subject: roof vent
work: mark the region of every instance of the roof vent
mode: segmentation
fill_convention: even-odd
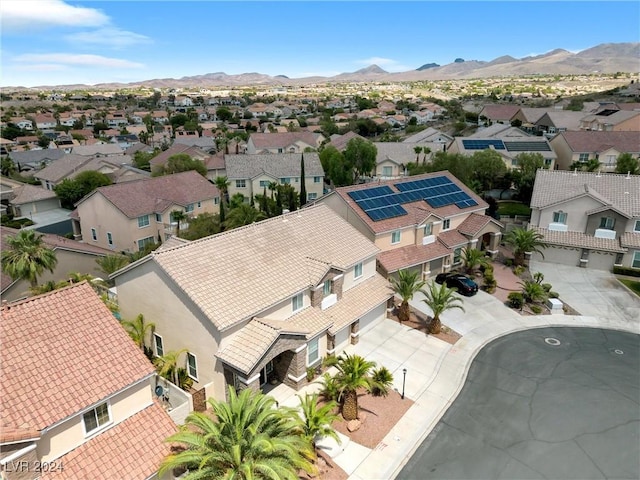
[[[575,168],[574,171],[573,175],[576,176],[577,176],[577,168]]]
[[[627,174],[626,179],[630,179],[631,178],[630,175],[630,171],[628,171]]]

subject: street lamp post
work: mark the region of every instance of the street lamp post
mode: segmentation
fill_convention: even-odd
[[[407,369],[405,368],[403,368],[403,376],[402,393],[401,398],[404,399],[405,395],[405,385]]]

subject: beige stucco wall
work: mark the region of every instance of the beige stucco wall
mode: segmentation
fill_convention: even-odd
[[[375,235],[362,219],[354,212],[338,194],[333,193],[326,196],[321,200],[318,203],[326,204],[328,206],[336,213],[348,222],[367,238],[371,241],[375,241]]]
[[[386,159],[377,164],[375,171],[377,176],[384,177],[396,177],[400,176],[403,172],[401,172],[400,167],[397,163],[393,162],[388,159]],[[391,171],[390,175],[384,175],[384,167],[391,167]]]
[[[561,210],[567,214],[567,226],[568,230],[577,232],[586,233],[587,225],[587,218],[585,212],[595,208],[600,207],[602,203],[590,197],[585,196],[567,201],[548,208],[541,209],[539,215],[532,215],[531,221],[534,225],[548,229],[549,224],[553,222],[553,213]]]
[[[231,180],[228,189],[230,198],[237,193],[242,193],[249,202],[251,197],[257,195],[262,195],[266,187],[260,186],[260,181],[273,182],[280,184],[280,179],[265,174],[249,179],[245,179],[245,188],[236,187],[236,180]],[[319,176],[320,181],[316,183],[313,176],[305,176],[305,185],[307,193],[315,193],[318,199],[323,193],[323,176]],[[299,194],[301,186],[300,177],[290,176],[291,184]],[[267,185],[266,190],[267,196],[271,197],[271,193]]]
[[[366,280],[370,278],[376,274],[376,261],[375,257],[371,257],[371,258],[363,260],[363,264],[362,275],[356,279],[355,276],[355,266],[353,266],[346,271],[344,275],[343,288],[343,292],[347,291],[353,287]]]
[[[36,449],[38,457],[43,461],[49,461],[57,458],[67,453],[85,442],[89,437],[85,436],[82,417],[86,410],[83,410],[50,430],[43,432]],[[107,399],[96,403],[96,405],[108,401],[110,408],[111,426],[118,424],[148,406],[152,404],[152,396],[148,380],[138,382],[138,383]]]
[[[276,320],[285,320],[293,315],[292,300],[293,296],[282,300],[272,307],[265,310],[257,315],[260,317],[267,317]],[[303,309],[311,305],[310,294],[310,289],[303,290]]]
[[[549,143],[557,155],[556,162],[558,169],[564,170],[568,170],[572,162],[573,164],[573,153],[571,149],[567,143],[562,135],[559,135],[551,139]]]
[[[32,214],[44,212],[61,207],[59,198],[55,197],[56,198],[47,199],[13,206],[17,209],[16,216],[28,217]]]
[[[170,282],[165,279],[165,275],[155,263],[148,261],[135,268],[116,277],[115,282],[118,289],[118,301],[123,319],[131,319],[142,313],[147,321],[155,323],[156,333],[162,337],[164,352],[186,349],[197,357],[198,381],[194,383],[194,388],[198,389],[213,381],[213,390],[215,398],[224,398],[224,381],[221,364],[215,356],[220,344],[221,334],[204,314]],[[186,355],[182,355],[182,360],[186,366]]]
[[[402,247],[415,244],[416,240],[415,226],[409,226],[398,229],[400,232],[400,241],[397,243],[392,243],[393,231],[385,232],[376,236],[375,245],[383,251],[385,251]]]
[[[636,115],[636,116],[620,122],[612,127],[612,131],[629,131],[640,132],[640,115]]]

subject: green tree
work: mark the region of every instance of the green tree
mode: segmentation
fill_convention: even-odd
[[[507,172],[507,168],[499,153],[494,150],[487,150],[476,152],[472,155],[474,168],[473,178],[479,182],[481,191],[487,191],[493,189],[496,184]]]
[[[185,211],[181,210],[174,210],[170,213],[171,217],[171,221],[176,223],[176,237],[180,238],[181,224],[181,223],[188,219],[189,217]]]
[[[161,153],[161,149],[157,148],[153,152],[149,152],[139,151],[134,153],[133,163],[135,167],[143,170],[150,171],[151,169],[150,164],[150,160],[152,159],[160,153]]]
[[[462,250],[461,260],[467,274],[472,274],[477,267],[484,266],[488,265],[488,260],[484,252],[475,248],[464,247]]]
[[[420,272],[415,270],[407,270],[403,269],[398,271],[398,278],[392,277],[390,280],[394,292],[401,297],[402,301],[399,309],[398,318],[400,323],[408,321],[410,318],[410,307],[409,302],[417,292],[421,290],[426,283],[420,279]]]
[[[615,173],[636,175],[640,174],[640,162],[637,158],[633,158],[632,154],[628,153],[623,153],[618,156],[616,164]]]
[[[440,317],[445,311],[456,308],[460,309],[464,311],[461,298],[455,294],[456,289],[448,288],[445,284],[439,285],[436,282],[432,281],[427,284],[428,289],[420,290],[426,298],[422,300],[431,310],[433,315],[432,320],[429,326],[429,333],[436,334],[440,333],[442,327]]]
[[[259,211],[254,207],[245,203],[243,203],[230,210],[225,221],[225,229],[232,229],[247,225],[265,219],[266,217],[264,213]]]
[[[369,392],[372,385],[369,374],[375,366],[375,362],[365,360],[362,356],[352,355],[345,353],[339,357],[335,366],[338,371],[335,377],[336,386],[339,393],[339,397],[342,407],[342,414],[344,419],[348,421],[358,419],[358,399],[357,390],[363,388]]]
[[[300,207],[304,206],[307,202],[306,182],[305,179],[305,171],[304,156],[305,155],[301,154],[301,164],[300,169],[301,167],[300,183],[301,185],[300,190],[299,201]]]
[[[334,187],[345,186],[353,184],[353,175],[352,170],[347,164],[344,155],[333,146],[331,145],[325,147],[319,155],[320,161],[326,176]]]
[[[180,356],[188,351],[187,349],[183,349],[179,350],[169,351],[163,355],[154,359],[154,364],[156,367],[158,374],[177,385],[179,384],[178,375],[178,368]]]
[[[335,439],[338,444],[341,444],[341,440],[331,425],[339,416],[333,413],[337,405],[333,400],[321,406],[318,405],[318,393],[311,394],[306,393],[304,397],[297,395],[300,402],[300,406],[303,417],[303,426],[305,438],[315,447],[317,437],[329,437]]]
[[[182,153],[170,156],[165,167],[159,167],[156,171],[152,172],[152,176],[168,175],[186,171],[195,170],[201,175],[206,178],[207,173],[207,169],[203,162],[197,159],[191,157],[187,154]]]
[[[147,346],[147,339],[148,333],[152,334],[155,330],[155,324],[151,322],[146,322],[144,318],[143,314],[139,314],[134,320],[125,320],[121,322],[121,324],[135,343],[145,354],[149,354],[150,347]]]
[[[344,155],[347,165],[352,169],[354,182],[355,182],[362,176],[369,176],[376,166],[377,150],[374,144],[361,138],[351,138],[347,144]]]
[[[214,183],[218,189],[220,193],[221,197],[221,201],[227,202],[229,201],[228,194],[228,189],[230,182],[226,176],[219,176],[215,178]]]
[[[188,228],[182,232],[181,238],[188,240],[195,240],[209,236],[220,232],[220,216],[215,214],[206,212],[190,219]]]
[[[111,185],[113,181],[106,175],[97,171],[82,171],[72,179],[64,179],[61,183],[54,187],[54,191],[61,201],[62,207],[72,209],[75,203],[99,187],[104,186]]]
[[[524,265],[525,253],[538,253],[544,258],[542,250],[548,247],[544,240],[544,236],[536,231],[517,227],[510,231],[504,238],[504,242],[514,248],[514,261],[515,265]]]
[[[10,177],[16,170],[16,166],[14,162],[8,157],[3,157],[1,161],[0,162],[0,170],[2,175],[5,176]]]
[[[514,186],[518,191],[518,199],[529,205],[531,198],[537,170],[544,168],[544,157],[538,153],[520,153],[515,158],[517,162],[518,168],[512,172],[512,177]]]
[[[52,275],[57,264],[57,258],[55,252],[44,244],[43,235],[37,233],[33,230],[22,230],[15,235],[6,237],[1,256],[1,261],[2,271],[14,280],[23,279],[30,283],[31,288],[37,287],[38,283],[38,277],[46,270],[51,271]]]
[[[96,263],[100,266],[101,271],[105,273],[108,276],[129,264],[129,259],[126,255],[112,254],[96,259]]]
[[[228,402],[208,400],[212,415],[206,412],[193,412],[187,416],[185,423],[179,432],[167,438],[167,442],[180,444],[185,450],[169,455],[162,463],[158,474],[162,476],[176,468],[188,470],[183,480],[212,479],[226,479],[249,480],[259,479],[282,480],[297,480],[300,469],[312,475],[316,471],[312,463],[315,453],[311,443],[305,438],[300,418],[293,410],[275,408],[275,399],[247,388],[238,394],[229,386]]]
[[[519,282],[522,288],[522,294],[525,302],[530,303],[541,302],[545,300],[547,296],[547,294],[543,286],[539,283],[535,281],[527,280],[523,282]]]
[[[219,220],[220,224],[220,231],[224,231],[225,227],[226,219],[225,205],[225,201],[221,201],[220,204]]]
[[[227,107],[221,106],[216,109],[216,115],[218,119],[224,122],[227,122],[233,118],[233,114]]]

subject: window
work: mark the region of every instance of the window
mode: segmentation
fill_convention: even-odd
[[[544,165],[547,167],[551,166],[553,159],[549,158],[545,158],[544,161]]]
[[[310,200],[315,200],[317,197],[317,193],[313,192],[314,193],[308,193],[307,195],[307,199]]]
[[[163,214],[159,214],[157,213],[156,212],[155,217],[156,222],[161,223],[163,222],[162,215]]]
[[[589,153],[581,153],[580,152],[578,161],[581,162],[585,163],[589,161]]]
[[[599,229],[604,229],[613,230],[615,222],[615,219],[611,217],[601,217],[600,222]]]
[[[107,241],[109,246],[113,246],[113,239],[112,234],[111,232],[107,232]]]
[[[322,179],[322,177],[318,176],[314,176],[314,183],[321,183]]]
[[[383,169],[383,175],[384,177],[388,177],[392,176],[392,167],[390,166],[384,166]]]
[[[138,244],[138,248],[140,251],[144,250],[147,245],[155,243],[154,242],[154,237],[146,237],[146,238],[138,240],[137,243]]]
[[[215,197],[214,200],[214,205],[219,205],[220,201],[220,197]]]
[[[354,270],[354,278],[358,278],[362,276],[363,272],[363,266],[362,262],[357,264],[356,263]]]
[[[188,213],[193,212],[194,210],[194,204],[188,204],[185,209],[185,212]]]
[[[391,238],[391,242],[392,244],[396,244],[400,242],[401,237],[401,233],[400,230],[395,230],[397,231],[392,232]]]
[[[164,352],[163,345],[163,341],[162,337],[155,333],[153,335],[154,339],[155,349],[155,353],[157,357],[163,356]]]
[[[424,227],[424,236],[428,236],[432,235],[433,229],[433,224],[431,223],[426,223]]]
[[[150,224],[150,222],[149,215],[138,216],[138,226],[139,228],[143,228],[149,226]]]
[[[630,265],[634,268],[640,268],[640,251],[635,251],[632,260],[632,264]]]
[[[95,228],[91,228],[91,232],[92,238],[93,241],[97,241],[97,232]]]
[[[461,259],[461,257],[462,247],[457,247],[459,248],[454,249],[454,256],[453,263],[456,264],[460,263]]]
[[[325,296],[325,297],[331,294],[331,280],[326,280],[323,285],[323,296]]]
[[[567,213],[562,211],[557,211],[559,212],[553,212],[553,223],[566,224],[567,217]]]
[[[447,230],[450,229],[450,219],[444,219],[443,222],[443,230]]]
[[[292,298],[292,308],[293,312],[295,312],[303,308],[303,294],[299,293]]]
[[[111,422],[108,404],[106,402],[99,405],[95,408],[84,413],[83,418],[85,433],[87,436],[104,426]]]
[[[244,179],[240,180],[236,180],[236,188],[246,188],[246,180]]]
[[[259,182],[259,186],[261,187],[268,188],[270,182],[267,180],[260,180]]]
[[[291,182],[291,178],[289,177],[284,177],[280,179],[281,184],[290,184]]]
[[[187,352],[187,372],[189,376],[190,377],[197,381],[197,361],[195,355],[189,352]]]
[[[640,232],[640,220],[636,220],[634,226],[634,232]]]
[[[308,342],[308,365],[310,365],[317,361],[319,357],[319,338],[316,338]]]
[[[615,155],[606,155],[605,160],[606,164],[609,166],[614,166],[616,163],[617,156]]]

